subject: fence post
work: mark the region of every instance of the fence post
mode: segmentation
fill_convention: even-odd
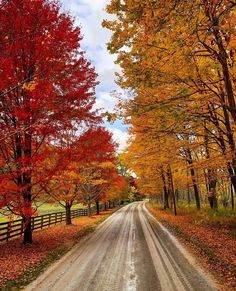
[[[35,229],[42,229],[44,228],[45,216],[48,223],[48,227],[49,226],[62,222],[65,214],[65,212],[54,212],[56,213],[51,213],[34,217],[31,217],[31,228],[33,232]],[[23,219],[17,219],[17,226],[13,225],[15,221],[16,220],[5,223],[1,223],[1,225],[4,225],[4,229],[3,227],[0,228],[3,229],[5,234],[3,238],[1,236],[1,241],[9,241],[11,238],[13,232],[13,237],[17,236],[21,236],[24,234],[24,230],[25,226]],[[84,208],[85,209],[76,209],[71,211],[72,215],[72,218],[89,215],[88,214],[88,209]],[[92,207],[91,210],[93,212],[96,210],[95,207]],[[105,206],[100,204],[100,209],[104,207]],[[16,230],[18,232],[15,234]],[[55,221],[52,220],[55,219]]]
[[[8,222],[7,229],[7,240],[6,238],[7,242],[9,240],[10,232],[10,222]]]
[[[34,217],[31,217],[31,226],[33,232],[34,229]]]
[[[23,218],[21,221],[21,237],[23,234]]]
[[[41,217],[41,230],[43,227],[43,214]]]

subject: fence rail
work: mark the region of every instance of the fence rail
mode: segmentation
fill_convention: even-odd
[[[42,229],[51,225],[55,225],[59,223],[64,222],[66,219],[66,213],[64,212],[56,212],[33,217],[32,216],[31,220],[32,231],[39,229]],[[12,220],[14,221],[0,223],[0,241],[7,241],[11,238],[22,235],[24,230],[24,224],[22,219],[16,219],[18,220]],[[71,219],[81,216],[85,216],[89,215],[87,209],[77,209],[71,211]]]
[[[42,229],[51,225],[55,225],[63,222],[66,221],[66,212],[56,212],[52,213],[41,215],[34,217],[31,218],[31,223],[32,231],[40,229]],[[0,223],[0,242],[3,241],[8,241],[8,240],[17,236],[22,236],[24,231],[24,224],[22,219],[19,219],[8,222],[4,222]],[[88,209],[77,209],[75,210],[71,210],[71,219],[82,216],[87,216],[88,214]],[[115,205],[113,201],[112,205],[108,204],[99,204],[99,207],[100,211],[116,206]],[[96,206],[92,206],[94,207],[91,207],[91,213],[97,212],[96,211]]]

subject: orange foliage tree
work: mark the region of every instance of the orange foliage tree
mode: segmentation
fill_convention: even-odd
[[[117,63],[122,67],[122,73],[118,76],[117,83],[124,89],[128,91],[131,98],[127,101],[120,104],[121,113],[128,124],[130,124],[131,142],[126,155],[127,162],[130,168],[137,173],[140,191],[150,195],[163,195],[164,208],[169,207],[170,202],[174,207],[178,198],[183,197],[189,201],[194,196],[196,208],[200,209],[201,203],[207,200],[212,208],[217,208],[219,197],[222,202],[230,199],[234,208],[234,199],[232,190],[222,193],[221,188],[230,188],[231,183],[236,191],[235,142],[235,55],[236,46],[235,37],[235,2],[226,0],[220,1],[199,0],[189,1],[139,1],[131,0],[127,1],[111,0],[107,7],[107,12],[115,16],[114,20],[102,22],[104,26],[113,32],[108,48],[111,53],[117,54]]]
[[[50,180],[45,183],[40,184],[44,191],[43,195],[49,196],[50,202],[57,201],[66,211],[66,224],[71,224],[71,208],[75,202],[84,203],[88,200],[89,212],[91,207],[91,202],[98,201],[111,182],[110,179],[110,172],[104,171],[110,167],[111,161],[113,162],[116,145],[113,141],[111,133],[103,127],[99,126],[100,127],[94,127],[86,131],[77,140],[68,146],[68,142],[62,147],[53,147],[53,152],[49,160],[49,167],[53,164],[61,164],[61,159],[66,159],[66,166],[61,168]],[[82,194],[86,192],[86,197]]]

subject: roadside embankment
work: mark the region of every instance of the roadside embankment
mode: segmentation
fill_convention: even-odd
[[[188,213],[181,210],[178,216],[174,216],[170,211],[166,211],[160,208],[155,204],[148,203],[147,207],[153,216],[155,217],[173,233],[196,257],[198,262],[209,270],[222,287],[222,290],[236,290],[236,226],[231,224],[230,222],[226,220],[222,223],[217,223],[201,214]]]
[[[84,237],[88,234],[94,231],[97,225],[102,222],[116,210],[115,208],[103,212],[99,215],[94,215],[90,217],[80,217],[73,220],[73,224],[68,226],[64,225],[57,225],[34,233],[34,240],[32,245],[23,245],[21,242],[22,238],[17,238],[6,243],[0,243],[0,268],[1,272],[0,279],[0,290],[19,290],[21,286],[24,286],[28,284],[32,281],[52,263],[59,259]]]

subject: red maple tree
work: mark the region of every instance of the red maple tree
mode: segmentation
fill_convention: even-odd
[[[24,225],[24,243],[32,243],[31,219],[32,213],[32,202],[35,196],[41,191],[39,186],[44,179],[48,180],[61,164],[56,165],[53,170],[47,171],[41,166],[50,154],[50,146],[59,142],[72,132],[98,122],[100,120],[92,109],[95,99],[96,73],[84,56],[80,48],[81,34],[79,27],[75,27],[73,19],[69,14],[61,12],[58,1],[34,0],[10,0],[5,2],[0,11],[0,133],[0,143],[1,173],[0,177],[1,191],[0,206],[6,205],[12,212],[23,217]]]

